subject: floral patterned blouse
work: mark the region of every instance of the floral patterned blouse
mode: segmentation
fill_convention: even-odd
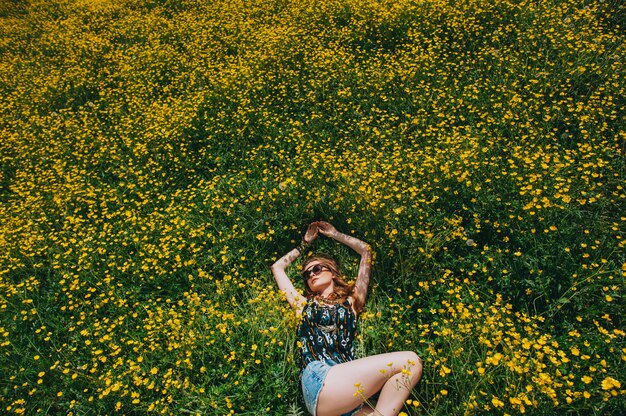
[[[357,325],[357,318],[348,299],[344,299],[341,303],[327,304],[319,302],[313,299],[309,299],[303,309],[302,314],[302,319],[297,332],[300,350],[300,360],[299,364],[301,372],[310,362],[317,360],[325,361],[330,359],[336,363],[341,363],[353,360],[354,356],[353,342]]]

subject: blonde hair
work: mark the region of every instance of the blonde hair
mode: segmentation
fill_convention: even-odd
[[[334,293],[338,299],[345,299],[354,294],[354,284],[348,283],[342,275],[339,262],[332,257],[324,254],[320,254],[309,257],[301,266],[301,271],[304,272],[312,262],[317,262],[321,265],[327,267],[331,272],[333,276],[334,288]],[[311,299],[318,295],[309,288],[307,280],[303,278],[304,282],[306,298]],[[355,298],[355,303],[354,308],[359,313],[362,311],[363,305],[355,304],[358,302]]]

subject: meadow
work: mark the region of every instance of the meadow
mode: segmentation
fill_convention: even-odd
[[[309,222],[322,219],[371,244],[375,254],[371,290],[357,340],[358,355],[413,349],[424,359],[424,376],[403,409],[403,415],[611,415],[626,412],[626,293],[626,170],[624,2],[617,0],[0,0],[0,413],[34,415],[164,414],[169,415],[304,415],[296,364],[295,317],[276,288],[268,266],[299,243]],[[355,276],[358,258],[350,250],[320,236],[311,251],[335,253],[350,278]],[[297,266],[289,272],[301,289]]]

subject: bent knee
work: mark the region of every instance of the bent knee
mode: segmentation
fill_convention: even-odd
[[[407,361],[411,368],[412,376],[415,383],[421,378],[423,366],[422,361],[418,354],[413,351],[406,351],[407,357]]]
[[[399,364],[398,368],[398,372],[401,368],[414,367],[419,367],[421,370],[422,362],[419,356],[415,352],[411,351],[400,351],[393,353],[395,357],[394,363]]]
[[[417,353],[413,351],[403,351],[402,353],[404,357],[404,360],[409,366],[414,367],[420,367],[421,369],[422,364],[421,360]]]

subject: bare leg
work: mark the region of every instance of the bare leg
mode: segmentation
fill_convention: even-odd
[[[334,416],[352,410],[378,391],[382,389],[374,414],[378,416],[396,416],[400,411],[411,390],[418,382],[422,373],[422,366],[421,361],[415,352],[403,351],[367,357],[331,367],[326,377],[318,399],[317,412],[318,416]]]
[[[354,414],[354,416],[371,416],[375,415],[375,409],[370,406],[366,404],[359,410],[359,411]]]

